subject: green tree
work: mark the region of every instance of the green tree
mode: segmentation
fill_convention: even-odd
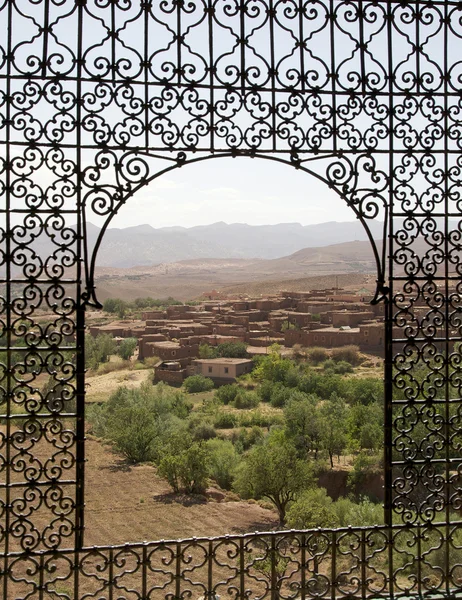
[[[334,393],[330,398],[321,405],[320,409],[321,425],[320,423],[321,443],[322,447],[328,452],[331,468],[334,468],[333,459],[334,455],[340,456],[344,450],[347,444],[347,420],[348,408],[343,398]]]
[[[87,368],[97,369],[100,363],[108,362],[110,356],[115,353],[116,349],[115,343],[112,337],[106,334],[101,334],[95,337],[88,334],[85,337],[85,362]]]
[[[368,405],[358,404],[352,406],[348,414],[347,425],[349,444],[352,450],[358,450],[362,449],[372,451],[378,451],[383,444],[384,437],[383,428],[383,409],[377,401]]]
[[[120,344],[117,352],[120,357],[125,360],[129,360],[132,356],[137,346],[138,342],[137,338],[124,338]]]
[[[218,354],[216,349],[210,346],[209,344],[204,343],[199,345],[199,358],[204,359],[210,359],[217,358]]]
[[[117,300],[113,298],[109,298],[104,301],[103,306],[103,310],[106,312],[110,313],[114,313],[116,312]]]
[[[322,419],[318,405],[319,401],[318,396],[305,394],[298,392],[298,394],[293,394],[291,398],[284,409],[284,415],[287,435],[292,439],[300,457],[305,457],[312,451],[316,460],[321,445],[322,433]]]
[[[214,384],[212,380],[201,375],[194,375],[188,377],[184,380],[183,385],[184,389],[189,393],[195,393],[209,391],[214,388]]]
[[[273,430],[267,437],[262,445],[254,446],[247,454],[237,471],[234,487],[239,494],[248,498],[266,498],[272,502],[277,509],[281,526],[285,524],[287,508],[290,502],[294,501],[298,493],[307,488],[313,483],[313,468],[308,462],[297,457],[297,451],[293,443],[287,438],[283,430]]]
[[[368,405],[376,402],[383,403],[384,395],[384,384],[383,379],[369,377],[361,378],[352,378],[347,381],[345,392],[345,398],[352,404],[361,403],[359,404]]]
[[[236,384],[227,384],[219,387],[215,393],[215,395],[223,404],[227,405],[234,401],[235,398],[241,388]]]
[[[119,388],[112,394],[104,405],[92,408],[88,413],[88,419],[95,434],[110,440],[118,451],[125,455],[132,462],[154,461],[158,462],[165,447],[176,439],[187,444],[187,423],[181,420],[189,414],[191,407],[187,401],[185,395],[164,385],[160,384],[153,386],[149,383],[145,383],[138,389]]]
[[[206,446],[198,442],[193,442],[192,444],[180,451],[166,451],[160,462],[158,472],[160,476],[165,477],[175,493],[182,489],[188,494],[192,493],[199,494],[205,491],[210,468],[209,463],[209,453]]]
[[[231,489],[235,474],[235,471],[240,461],[240,457],[231,441],[219,439],[212,439],[207,442],[207,446],[209,451],[210,476],[216,481],[221,488],[226,489]]]
[[[267,355],[259,359],[256,367],[253,373],[255,379],[262,382],[266,380],[277,382],[284,382],[287,373],[293,366],[292,360],[285,359],[281,356],[280,345],[275,344],[270,347],[270,353]]]
[[[247,358],[247,345],[243,342],[224,342],[226,343],[219,344],[216,349],[218,357],[235,358]]]

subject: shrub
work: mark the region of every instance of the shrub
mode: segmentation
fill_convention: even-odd
[[[209,453],[206,447],[194,441],[192,445],[180,452],[172,453],[166,453],[160,463],[158,471],[159,475],[167,479],[174,492],[178,492],[181,488],[187,493],[203,493],[205,490],[210,467],[209,462]]]
[[[237,432],[233,432],[232,441],[235,446],[237,452],[241,454],[249,449],[253,446],[259,443],[264,439],[264,434],[262,428],[254,425],[251,429],[247,429],[243,428]]]
[[[229,384],[220,387],[216,390],[215,395],[223,404],[227,405],[232,402],[233,402],[236,396],[240,389],[239,385],[233,384]]]
[[[215,348],[211,347],[209,344],[203,343],[205,344],[200,344],[199,349],[199,358],[204,359],[210,359],[217,358],[218,354]]]
[[[215,416],[214,427],[218,429],[231,429],[236,427],[238,420],[237,415],[229,412],[217,412]]]
[[[212,380],[201,375],[195,375],[188,377],[184,380],[183,385],[184,389],[189,393],[195,393],[209,391],[214,388],[214,384]]]
[[[96,435],[102,436],[113,442],[114,446],[132,462],[157,461],[160,457],[161,450],[170,438],[174,438],[174,432],[178,433],[178,439],[184,440],[186,424],[180,420],[187,416],[191,408],[182,392],[174,392],[167,386],[159,384],[155,386],[145,382],[139,389],[118,388],[103,406],[92,408],[88,414],[88,419]]]
[[[291,360],[282,357],[280,351],[280,346],[275,344],[270,347],[270,354],[260,357],[256,362],[256,366],[253,372],[254,378],[258,381],[263,382],[265,379],[273,382],[284,382],[287,371],[294,367]]]
[[[110,355],[115,353],[115,343],[112,337],[106,334],[99,335],[94,337],[89,334],[85,336],[85,358],[86,368],[97,369],[100,363],[107,363]]]
[[[228,440],[213,439],[207,442],[207,446],[210,458],[210,475],[218,484],[221,488],[230,490],[234,479],[234,472],[240,460],[239,456],[232,442]]]
[[[123,360],[129,360],[132,356],[137,346],[138,342],[137,338],[126,338],[121,341],[117,353]]]
[[[354,372],[353,371],[353,366],[348,361],[344,361],[342,360],[337,363],[334,369],[334,372],[341,375]]]
[[[255,408],[260,403],[259,396],[254,392],[248,392],[244,390],[240,390],[235,397],[234,401],[232,403],[233,406],[238,409],[246,409]]]
[[[216,349],[217,354],[219,357],[234,358],[247,358],[247,345],[243,342],[224,342],[226,343],[219,344]]]
[[[274,386],[273,382],[268,380],[264,380],[257,391],[260,397],[263,402],[270,402],[271,398],[272,391]]]
[[[196,442],[181,454],[180,470],[179,474],[181,483],[186,493],[193,493],[200,494],[205,492],[207,480],[210,468],[208,451],[205,446]]]
[[[298,387],[298,386],[300,379],[300,375],[297,369],[296,368],[292,368],[287,371],[287,372],[284,379],[284,383],[287,387],[294,388]]]
[[[310,363],[317,365],[323,362],[329,358],[329,355],[326,349],[319,347],[312,347],[307,349],[307,357]]]
[[[148,357],[144,358],[144,361],[143,361],[146,368],[154,368],[156,364],[160,362],[160,358],[156,356],[150,356],[152,357]]]
[[[281,383],[276,383],[273,387],[271,398],[270,402],[272,407],[279,408],[285,406],[291,396],[292,390]]]
[[[258,410],[254,410],[239,415],[239,425],[242,427],[251,427],[255,426],[268,428],[274,425],[283,425],[284,421],[283,417],[279,414],[262,413],[262,412]]]
[[[193,438],[197,441],[204,440],[210,440],[216,437],[217,434],[213,424],[206,422],[202,422],[195,427],[192,431]]]
[[[332,349],[331,356],[332,354],[332,358],[335,362],[346,361],[353,365],[358,365],[361,361],[359,347],[354,345],[350,345]]]
[[[324,370],[329,372],[333,374],[337,374],[342,375],[353,372],[354,369],[350,363],[346,361],[342,361],[336,362],[332,359],[328,359],[328,360],[324,362],[323,367]]]
[[[361,497],[359,502],[355,502],[348,498],[340,498],[333,503],[332,507],[335,512],[338,522],[338,526],[343,527],[350,526],[368,526],[383,523],[384,518],[382,505],[374,503],[369,499],[365,497]]]
[[[291,528],[300,529],[307,529],[319,527],[329,528],[338,526],[338,518],[333,507],[333,501],[327,494],[325,488],[316,488],[303,492],[300,496],[289,508],[287,512],[287,526]]]
[[[98,366],[97,371],[97,375],[102,375],[110,373],[121,370],[127,369],[132,367],[132,364],[128,361],[116,360],[118,361],[112,361],[103,363]]]

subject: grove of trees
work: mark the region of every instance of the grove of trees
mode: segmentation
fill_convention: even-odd
[[[203,493],[211,481],[222,488],[238,493],[241,497],[269,501],[277,511],[281,525],[306,526],[339,523],[361,513],[359,506],[368,506],[370,518],[377,521],[381,508],[369,499],[354,497],[333,502],[321,494],[313,505],[312,496],[317,490],[315,482],[320,471],[332,468],[348,454],[355,457],[350,479],[351,493],[355,493],[355,485],[369,472],[380,468],[383,433],[383,381],[376,377],[356,377],[349,374],[358,361],[357,350],[349,349],[337,355],[315,355],[313,360],[293,360],[282,356],[278,347],[273,347],[269,354],[256,357],[254,371],[237,382],[214,389],[212,380],[201,376],[188,377],[181,390],[162,384],[145,383],[140,389],[120,389],[101,405],[90,407],[88,417],[93,433],[108,440],[132,462],[150,461],[157,466],[158,474],[166,479],[174,492]],[[350,366],[339,373],[334,367],[344,362]]]

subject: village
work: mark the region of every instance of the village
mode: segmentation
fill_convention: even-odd
[[[193,306],[185,304],[169,306],[164,310],[151,310],[143,312],[140,320],[123,320],[90,327],[90,335],[108,334],[117,340],[130,337],[138,339],[139,350],[138,359],[142,360],[152,357],[160,358],[155,367],[155,381],[163,381],[172,385],[181,385],[188,376],[200,374],[212,379],[216,385],[229,383],[252,369],[252,356],[266,353],[272,345],[279,344],[282,353],[290,353],[293,346],[334,348],[353,344],[369,354],[383,355],[384,321],[384,303],[370,305],[371,295],[351,292],[340,289],[326,289],[309,292],[282,292],[278,295],[256,299],[221,299],[219,293],[212,292],[207,299]],[[199,358],[199,347],[204,344],[213,347],[230,342],[247,344],[247,358]]]

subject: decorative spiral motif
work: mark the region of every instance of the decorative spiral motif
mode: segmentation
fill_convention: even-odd
[[[75,0],[13,0],[0,2],[0,344],[0,551],[9,550],[4,577],[11,596],[72,598],[80,584],[82,597],[144,597],[185,598],[227,596],[247,598],[347,597],[462,593],[461,532],[454,515],[462,505],[462,317],[462,193],[462,58],[462,7],[458,1],[379,2],[372,0]],[[320,179],[345,201],[367,229],[371,219],[384,219],[383,239],[371,241],[377,265],[376,301],[387,301],[385,436],[386,519],[390,529],[287,533],[65,553],[63,547],[82,549],[84,465],[83,327],[86,303],[95,303],[93,274],[99,243],[89,248],[85,222],[97,216],[107,226],[118,209],[156,176],[182,165],[218,156],[272,158]]]

